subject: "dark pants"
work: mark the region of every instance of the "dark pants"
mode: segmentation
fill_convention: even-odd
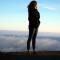
[[[39,29],[33,28],[29,28],[29,36],[27,42],[27,50],[31,49],[30,48],[30,43],[32,38],[32,45],[34,51],[35,49],[35,42],[36,44],[35,40],[36,42],[36,38],[38,30]]]

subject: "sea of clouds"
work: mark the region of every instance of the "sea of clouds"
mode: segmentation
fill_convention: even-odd
[[[0,51],[4,52],[8,52],[21,51],[26,51],[27,50],[26,46],[27,46],[28,32],[20,32],[6,31],[0,31]],[[52,33],[38,33],[38,35],[36,39],[36,50],[39,51],[60,51],[60,34]],[[31,44],[31,51],[32,49],[32,42]]]

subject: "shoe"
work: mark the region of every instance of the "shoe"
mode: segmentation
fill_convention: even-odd
[[[26,51],[29,53],[29,50]]]
[[[34,55],[36,52],[34,49],[33,51]]]

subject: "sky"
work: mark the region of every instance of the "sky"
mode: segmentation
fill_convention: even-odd
[[[33,0],[0,0],[0,30],[6,30],[21,31],[28,31],[28,23],[29,25],[28,18],[28,9],[27,8],[28,4]],[[60,0],[37,0],[38,6],[38,10],[40,13],[41,18],[40,19],[41,23],[39,27],[39,32],[53,32],[60,33]]]

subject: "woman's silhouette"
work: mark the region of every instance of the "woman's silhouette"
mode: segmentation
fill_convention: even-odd
[[[40,24],[39,17],[40,19],[40,14],[37,9],[37,2],[35,1],[31,1],[29,5],[28,6],[28,14],[29,26],[29,36],[27,42],[27,49],[29,52],[31,39],[32,39],[32,46],[34,52],[35,50],[35,43],[38,30],[38,28]]]

